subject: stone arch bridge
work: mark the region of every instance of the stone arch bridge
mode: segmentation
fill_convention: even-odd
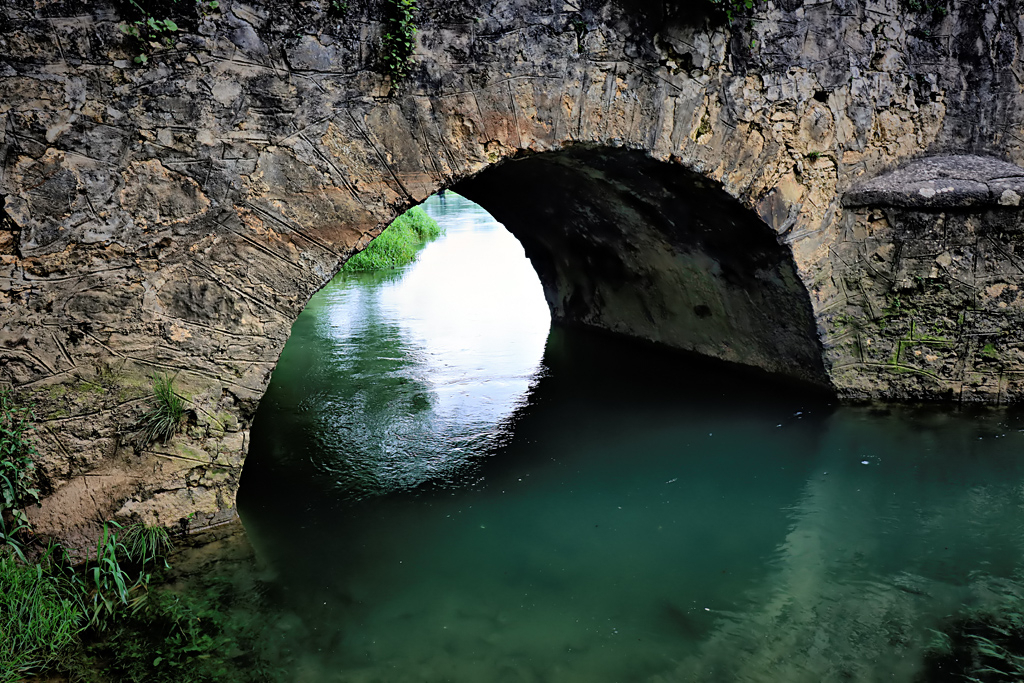
[[[118,28],[126,15],[114,0],[8,0],[0,12],[0,380],[36,407],[45,499],[32,513],[37,528],[74,542],[87,538],[97,521],[121,514],[153,523],[199,526],[230,516],[252,416],[295,319],[311,295],[400,212],[449,186],[484,205],[520,239],[539,273],[555,319],[641,337],[825,386],[843,397],[1011,402],[1022,396],[1020,196],[1024,194],[1022,18],[1018,2],[950,0],[945,13],[910,14],[901,0],[771,0],[732,24],[703,10],[698,0],[421,0],[412,75],[397,85],[378,71],[381,0],[352,0],[344,17],[330,16],[326,0],[221,0],[218,11],[183,18],[174,45],[149,46],[146,65]],[[137,454],[129,438],[148,402],[153,373],[174,373],[195,414],[185,434]]]

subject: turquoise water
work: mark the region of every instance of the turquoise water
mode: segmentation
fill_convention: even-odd
[[[942,673],[923,668],[927,649],[958,616],[1005,605],[1013,594],[1024,548],[1024,422],[1011,411],[836,407],[825,398],[749,373],[601,335],[550,327],[541,290],[517,242],[475,205],[453,195],[424,205],[448,230],[405,270],[384,275],[342,275],[316,296],[297,322],[256,418],[238,505],[268,588],[263,652],[289,681],[614,682],[939,680]]]

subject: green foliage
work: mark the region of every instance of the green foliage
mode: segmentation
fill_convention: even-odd
[[[33,414],[29,408],[17,406],[8,391],[0,391],[0,547],[24,559],[23,537],[29,532],[28,520],[23,508],[39,501],[39,492],[35,485],[35,446],[29,435],[33,428],[31,424]]]
[[[343,19],[347,17],[350,7],[349,0],[330,0],[330,3],[328,7],[328,13],[332,16]]]
[[[415,45],[415,35],[417,31],[413,15],[416,8],[416,0],[384,0],[383,32],[381,38],[381,47],[380,60],[385,74],[391,77],[393,82],[399,82],[407,76],[411,67],[411,58]]]
[[[906,11],[911,13],[926,14],[930,14],[937,19],[948,15],[948,0],[901,0],[901,4]]]
[[[27,505],[38,502],[40,492],[34,486],[34,458],[37,454],[34,444],[30,439],[32,413],[30,409],[16,406],[9,392],[0,390],[0,513],[8,514],[21,523],[28,523],[22,508]]]
[[[570,23],[576,36],[577,48],[577,52],[582,54],[584,50],[584,40],[589,27],[587,25],[580,15],[574,15]]]
[[[165,528],[157,526],[147,526],[140,524],[134,524],[123,530],[121,541],[126,560],[137,566],[140,572],[147,574],[151,574],[160,568],[165,569],[169,568],[165,558],[172,548],[169,534]]]
[[[135,50],[139,53],[133,58],[137,64],[147,64],[149,48],[154,44],[160,44],[169,45],[173,34],[179,30],[178,24],[169,18],[158,18],[153,16],[150,11],[136,0],[129,0],[130,4],[142,14],[141,18],[133,22],[120,24],[118,28],[126,36],[135,40]]]
[[[750,12],[753,8],[755,4],[755,0],[707,0],[717,8],[724,12],[729,22],[731,22],[736,18]],[[763,0],[756,0],[758,2],[763,2]]]
[[[139,448],[143,448],[149,444],[156,441],[166,444],[180,429],[185,417],[185,400],[174,391],[174,377],[169,377],[165,375],[155,375],[153,379],[153,395],[151,409],[143,416],[137,436],[136,442]]]
[[[712,132],[712,127],[710,117],[706,111],[705,111],[698,128],[695,134],[697,139],[698,139]]]
[[[344,269],[350,271],[362,271],[383,270],[399,267],[412,261],[425,242],[435,239],[441,234],[441,227],[420,207],[414,207],[397,218],[361,252],[353,256],[346,262]]]
[[[164,590],[153,592],[149,610],[143,615],[128,615],[118,621],[102,641],[89,647],[91,656],[104,663],[104,673],[113,674],[116,680],[143,681],[150,683],[237,683],[267,680],[270,673],[261,669],[262,661],[252,655],[261,626],[255,618],[247,619],[243,611],[235,609],[232,585],[222,581],[213,581],[202,590],[191,590],[187,593]]]
[[[117,534],[122,527],[115,522],[109,522],[103,526],[103,532],[98,542],[95,562],[89,570],[87,575],[91,584],[89,588],[88,601],[91,626],[101,629],[105,629],[121,609],[130,605],[130,589],[135,587],[127,572],[121,567],[120,559],[127,553]]]
[[[43,671],[60,661],[76,644],[84,622],[84,617],[75,587],[61,578],[44,572],[42,565],[25,565],[17,562],[13,556],[0,557],[0,683],[14,683],[31,674]]]
[[[186,683],[261,680],[250,666],[228,666],[252,645],[237,639],[247,633],[254,642],[256,629],[248,631],[234,622],[221,591],[216,594],[181,596],[167,590],[151,590],[151,582],[169,567],[165,557],[172,547],[167,531],[161,528],[107,522],[99,539],[94,560],[76,568],[59,546],[52,546],[33,564],[18,562],[12,554],[0,555],[0,683],[17,683],[27,676],[58,668],[73,668],[81,675],[86,667],[102,673],[102,679]],[[82,634],[91,642],[86,651],[94,661],[83,659]]]
[[[139,17],[137,20],[120,24],[118,28],[126,36],[134,41],[134,50],[138,53],[134,58],[134,62],[141,65],[148,63],[151,48],[172,45],[174,34],[180,30],[178,23],[171,17],[163,16],[165,9],[158,9],[154,0],[126,0]],[[175,5],[187,6],[195,10],[202,16],[219,9],[219,0],[169,0]]]
[[[133,614],[148,610],[151,597],[149,588],[154,577],[160,570],[169,568],[165,556],[172,548],[168,532],[160,527],[152,527],[136,524],[125,527],[111,520],[105,524],[97,546],[95,561],[88,568],[85,581],[86,601],[91,626],[101,631],[109,628],[128,612]]]

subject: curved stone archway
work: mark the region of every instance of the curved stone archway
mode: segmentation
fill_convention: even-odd
[[[554,321],[604,329],[828,386],[816,324],[806,289],[797,274],[790,251],[778,242],[776,234],[754,213],[746,209],[715,182],[671,162],[656,161],[640,151],[579,145],[500,163],[458,184],[455,189],[485,207],[520,240],[539,274]]]
[[[861,181],[922,154],[969,151],[1019,163],[1024,151],[1016,132],[1024,103],[1014,71],[1022,41],[1015,1],[952,2],[947,17],[908,14],[899,0],[768,3],[748,24],[690,16],[688,3],[552,2],[545,0],[422,0],[413,73],[399,88],[375,70],[381,27],[378,2],[354,2],[346,19],[331,17],[324,2],[222,1],[220,12],[186,21],[175,45],[154,50],[140,69],[117,27],[123,21],[114,2],[12,0],[0,8],[0,306],[0,379],[37,407],[46,500],[34,514],[38,529],[72,540],[90,535],[95,521],[117,514],[194,527],[229,516],[251,418],[293,321],[310,296],[397,214],[443,187],[454,186],[483,202],[523,240],[537,265],[557,316],[835,385],[843,395],[898,398],[948,395],[1014,401],[1020,390],[1003,379],[1017,361],[994,369],[972,341],[943,370],[904,372],[909,364],[879,362],[864,352],[885,309],[863,305],[860,290],[887,291],[899,283],[873,265],[901,240],[869,211],[844,209],[842,194]],[[172,373],[193,409],[188,430],[170,443],[136,452],[129,439],[147,403],[153,373]],[[534,220],[501,185],[541,195],[540,177],[573,186],[577,196],[549,198],[545,220]],[[969,393],[976,374],[989,389]]]

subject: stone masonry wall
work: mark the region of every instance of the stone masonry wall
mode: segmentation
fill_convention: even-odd
[[[874,251],[836,247],[871,215],[843,207],[846,189],[926,153],[974,153],[1022,163],[1020,54],[1024,22],[1017,1],[952,2],[947,17],[908,14],[898,0],[773,0],[733,26],[703,16],[694,4],[540,0],[421,0],[415,65],[408,82],[397,87],[377,71],[381,8],[376,0],[352,0],[346,18],[330,17],[326,1],[222,0],[218,11],[186,21],[172,46],[151,48],[145,66],[132,62],[137,51],[119,30],[121,7],[101,0],[9,0],[0,9],[0,379],[37,408],[46,499],[32,514],[38,529],[83,544],[100,520],[116,515],[195,527],[230,516],[251,418],[293,321],[310,296],[398,213],[435,192],[509,159],[579,145],[637,150],[658,162],[680,165],[761,217],[791,256],[826,346],[826,371],[840,390],[862,396],[902,396],[913,375],[868,365],[843,367],[833,322],[860,309],[842,289],[858,271],[873,272]],[[138,452],[130,437],[147,406],[153,373],[173,374],[192,411],[186,434]],[[909,393],[923,397],[946,396],[923,385]],[[996,394],[967,392],[964,398],[990,398]]]

